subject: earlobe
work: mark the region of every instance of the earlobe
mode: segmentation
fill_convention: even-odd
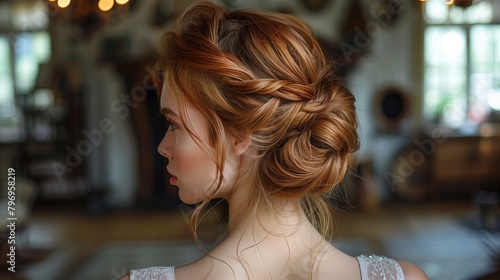
[[[234,139],[233,146],[235,153],[239,156],[246,152],[250,146],[251,142],[250,134],[245,136],[239,139]]]

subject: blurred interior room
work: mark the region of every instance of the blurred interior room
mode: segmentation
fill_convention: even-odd
[[[2,186],[0,196],[0,279],[117,279],[131,269],[139,267],[177,265],[195,260],[200,254],[186,224],[193,207],[181,203],[165,172],[166,160],[156,152],[166,128],[159,116],[157,95],[149,74],[155,63],[155,44],[163,32],[171,28],[175,17],[194,0],[97,0],[81,1],[59,0],[0,0],[0,176]],[[353,168],[330,201],[336,210],[336,246],[348,254],[377,253],[416,263],[433,279],[500,279],[500,0],[220,0],[220,4],[229,8],[256,8],[293,14],[307,22],[336,64],[336,70],[356,96],[361,149],[357,153]],[[208,249],[219,240],[224,231],[226,210],[223,202],[208,214],[200,228],[201,244]],[[16,256],[12,257],[12,236],[14,231]],[[16,273],[9,271],[13,257]],[[15,230],[8,228],[15,217]]]

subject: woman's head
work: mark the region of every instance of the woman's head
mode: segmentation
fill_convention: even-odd
[[[214,195],[223,196],[224,189],[214,194],[213,183],[217,181],[217,167],[214,160],[209,155],[203,147],[211,147],[206,144],[211,142],[208,134],[207,125],[208,121],[201,113],[189,104],[186,106],[179,105],[172,91],[168,89],[167,85],[165,82],[162,87],[160,101],[161,107],[161,111],[167,120],[167,131],[162,142],[158,148],[159,153],[168,158],[169,162],[167,169],[171,176],[170,183],[179,187],[179,195],[182,201],[188,204],[193,204],[208,199]],[[242,153],[235,149],[239,146],[234,145],[230,147],[225,156],[227,164],[224,169],[224,186],[233,186],[235,180],[239,163],[236,159],[236,155]],[[227,140],[232,137],[228,135]]]
[[[304,24],[292,16],[261,11],[226,11],[212,3],[199,3],[190,7],[178,20],[174,30],[165,34],[158,47],[159,63],[165,77],[164,82],[181,108],[194,107],[206,121],[208,143],[204,143],[193,131],[189,131],[196,142],[215,163],[218,181],[222,179],[227,160],[228,139],[239,141],[249,140],[250,145],[246,153],[248,171],[245,178],[250,180],[255,197],[301,198],[312,195],[322,195],[328,193],[344,176],[351,155],[358,147],[354,98],[351,93],[334,74],[320,46]],[[185,110],[180,110],[181,119],[186,118]],[[221,183],[217,181],[213,188],[221,187]]]

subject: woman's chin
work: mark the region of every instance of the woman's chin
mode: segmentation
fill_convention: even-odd
[[[183,203],[191,205],[194,204],[201,202],[201,199],[198,198],[191,194],[192,195],[183,195],[180,191],[179,196],[180,199]]]

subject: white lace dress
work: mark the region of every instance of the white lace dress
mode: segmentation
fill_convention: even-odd
[[[404,280],[404,275],[401,267],[398,262],[390,258],[384,256],[372,255],[362,255],[357,258],[360,267],[362,280]],[[130,272],[130,280],[175,280],[174,267],[152,267],[144,269],[132,270]]]
[[[175,280],[174,267],[149,267],[151,268],[147,268],[135,270],[131,270],[130,273],[130,280]]]
[[[401,267],[398,262],[393,259],[384,256],[374,255],[362,255],[356,258],[360,266],[362,280],[404,280],[404,276],[403,271]]]

